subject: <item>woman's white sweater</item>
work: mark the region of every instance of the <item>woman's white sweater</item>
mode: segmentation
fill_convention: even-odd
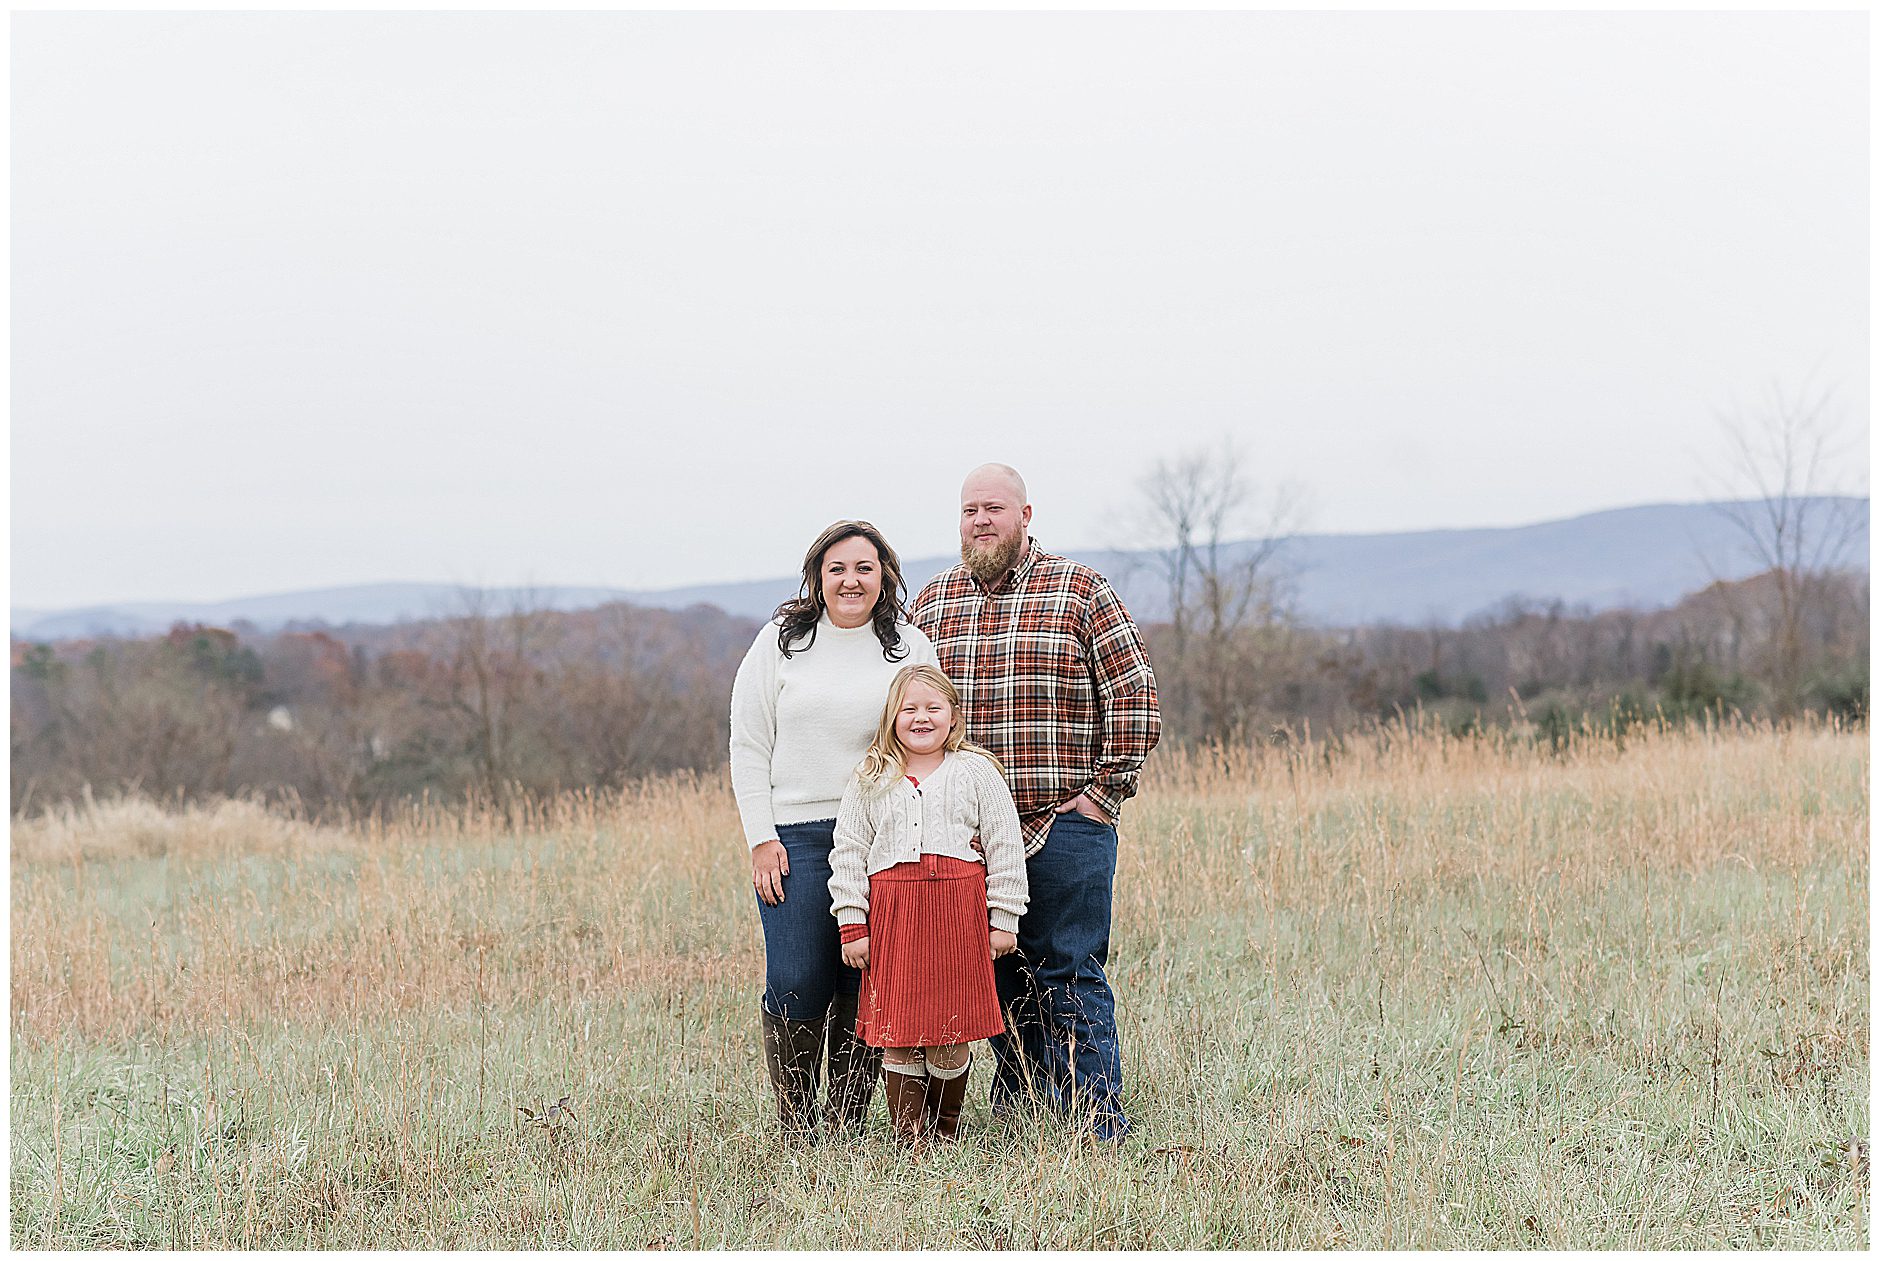
[[[845,785],[865,754],[883,714],[891,681],[901,668],[915,664],[939,664],[932,643],[918,628],[904,622],[898,626],[906,654],[897,661],[887,661],[871,622],[856,628],[836,627],[825,612],[818,623],[814,643],[783,658],[775,621],[761,630],[738,668],[732,691],[730,722],[730,767],[734,792],[749,847],[777,838],[777,825],[835,818]]]
[[[844,793],[836,824],[829,885],[833,912],[840,925],[863,924],[868,917],[869,876],[902,863],[916,861],[926,853],[985,863],[989,926],[1013,933],[1028,903],[1028,879],[1023,837],[1012,794],[994,762],[981,754],[963,750],[947,754],[940,766],[917,785],[905,778],[893,783],[866,783],[853,778]],[[973,836],[981,837],[984,859],[970,847]]]

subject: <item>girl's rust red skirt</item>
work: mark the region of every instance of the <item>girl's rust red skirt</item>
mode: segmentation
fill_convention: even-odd
[[[866,1044],[878,1047],[904,1047],[960,1044],[992,1037],[1004,1031],[991,962],[984,865],[941,855],[923,855],[919,861],[900,864],[871,876],[868,913],[869,963],[862,978],[857,1027]]]

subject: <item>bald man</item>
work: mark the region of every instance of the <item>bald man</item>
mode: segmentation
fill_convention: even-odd
[[[970,738],[994,752],[1004,765],[1024,830],[1031,901],[1018,927],[1018,950],[994,964],[1008,1030],[991,1041],[997,1063],[991,1091],[994,1109],[1004,1111],[1023,1098],[1043,1101],[1086,1125],[1097,1140],[1118,1141],[1128,1130],[1112,991],[1106,978],[1118,817],[1161,730],[1154,677],[1138,628],[1106,579],[1089,567],[1043,551],[1028,533],[1033,513],[1022,478],[1008,465],[987,463],[966,476],[960,501],[961,564],[938,575],[919,593],[911,614],[962,694]]]

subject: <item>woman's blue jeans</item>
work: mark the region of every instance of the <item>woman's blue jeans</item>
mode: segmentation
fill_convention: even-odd
[[[778,838],[785,847],[790,871],[783,878],[784,901],[774,907],[757,898],[766,951],[765,1011],[792,1021],[823,1020],[836,993],[859,993],[861,973],[842,964],[839,928],[833,916],[829,884],[835,821],[830,820],[778,825]]]

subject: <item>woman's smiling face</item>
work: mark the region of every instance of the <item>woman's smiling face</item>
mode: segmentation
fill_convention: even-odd
[[[881,564],[876,548],[867,538],[858,535],[845,538],[830,546],[822,557],[820,571],[823,600],[832,622],[839,627],[850,629],[865,625],[872,616],[882,588]]]
[[[942,750],[957,721],[957,716],[948,698],[932,685],[917,678],[907,684],[896,719],[895,730],[900,743],[913,755],[926,755]]]

